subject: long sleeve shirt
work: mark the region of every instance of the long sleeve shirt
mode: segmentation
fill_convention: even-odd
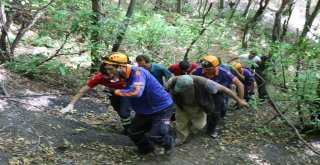
[[[173,104],[171,97],[164,89],[161,85],[148,71],[141,67],[127,66],[127,74],[125,80],[125,82],[127,89],[119,89],[115,91],[115,95],[125,97],[129,97],[131,105],[137,114],[151,114],[162,110],[168,107]]]

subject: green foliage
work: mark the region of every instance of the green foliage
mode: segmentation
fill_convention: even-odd
[[[258,128],[258,132],[265,135],[272,137],[276,136],[275,135],[275,133],[271,130],[266,127],[266,126],[262,126],[264,127]]]
[[[57,61],[52,60],[39,66],[37,65],[48,57],[46,57],[41,55],[34,57],[20,56],[19,58],[12,61],[11,62],[9,61],[5,63],[5,66],[10,69],[14,72],[22,75],[26,75],[32,77],[34,77],[42,75],[48,73],[54,73],[62,75],[65,75],[69,73],[69,68],[67,68],[64,64]]]
[[[128,31],[127,30],[125,45],[135,45],[139,52],[143,52],[150,55],[155,57],[161,54],[161,58],[156,61],[163,64],[169,64],[172,60],[172,52],[177,48],[185,45],[190,42],[194,35],[188,27],[188,22],[181,17],[176,14],[173,19],[177,21],[176,22],[175,26],[168,24],[166,18],[158,14],[154,14],[136,13],[133,21],[133,25],[131,25]],[[176,46],[170,46],[174,44]]]
[[[281,43],[274,43],[270,45],[270,52],[272,55],[272,60],[270,64],[271,67],[267,70],[270,76],[273,84],[280,85],[289,89],[284,93],[277,93],[282,96],[275,97],[277,102],[281,101],[286,100],[291,102],[291,104],[283,104],[282,108],[290,110],[290,118],[297,121],[303,120],[303,123],[301,123],[300,128],[302,128],[306,125],[313,125],[318,128],[318,123],[311,120],[310,119],[314,112],[312,109],[316,109],[315,107],[319,106],[320,101],[319,90],[320,92],[319,85],[320,81],[319,68],[319,57],[320,50],[317,44],[307,41],[303,41],[299,44],[292,45]],[[272,68],[276,70],[276,72],[272,72]],[[272,95],[276,93],[271,91]]]
[[[49,48],[53,48],[54,46],[53,41],[50,37],[46,37],[40,38],[40,37],[36,39],[35,39],[32,44],[32,46],[44,46]]]

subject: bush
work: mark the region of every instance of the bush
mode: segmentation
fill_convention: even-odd
[[[18,74],[27,76],[33,78],[37,76],[37,75],[41,75],[49,73],[54,73],[62,75],[65,75],[69,73],[69,68],[66,67],[65,64],[59,62],[54,60],[52,60],[42,65],[38,66],[41,62],[47,58],[48,57],[46,57],[42,55],[37,55],[36,57],[22,56],[12,61],[5,62],[5,66],[14,72]]]

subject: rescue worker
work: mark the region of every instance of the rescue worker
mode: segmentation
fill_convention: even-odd
[[[231,73],[237,77],[240,81],[244,80],[244,76],[239,73],[234,67],[228,64],[222,62],[221,58],[217,57],[219,61],[219,63],[221,67],[227,69],[225,70],[231,71]]]
[[[98,85],[104,85],[102,86],[118,89],[124,89],[125,87],[124,83],[117,75],[114,79],[110,79],[114,77],[113,76],[109,74],[107,74],[107,70],[105,68],[106,63],[103,63],[100,67],[100,72],[99,72],[86,83],[86,85],[81,88],[77,94],[76,94],[68,105],[59,112],[64,113],[65,113],[69,112],[74,109],[74,106],[81,98],[83,96],[87,93],[93,88]],[[120,116],[121,122],[123,126],[123,130],[122,134],[127,135],[128,135],[128,127],[129,129],[132,118],[131,120],[130,110],[131,111],[129,104],[129,99],[124,97],[114,96],[116,95],[112,95],[108,96],[110,100],[110,103],[113,108],[118,114]],[[122,62],[129,64],[131,62],[127,59],[124,59],[126,60]]]
[[[235,62],[232,63],[232,64],[234,67],[244,78],[244,79],[240,81],[243,83],[244,87],[244,99],[246,99],[247,103],[251,98],[249,97],[255,93],[253,93],[254,85],[254,74],[252,74],[252,72],[246,68],[242,67],[241,63]]]
[[[183,61],[178,62],[180,63],[174,64],[168,67],[168,70],[176,76],[190,74],[191,71],[195,69],[195,68],[199,66],[199,65],[193,62],[190,62],[186,60],[181,60]]]
[[[176,145],[184,143],[190,132],[194,133],[199,130],[203,128],[207,122],[206,120],[207,114],[211,114],[213,119],[214,120],[208,121],[215,127],[219,123],[220,119],[220,111],[215,110],[214,102],[213,98],[219,96],[216,96],[217,92],[223,93],[234,99],[241,107],[249,107],[247,103],[238,97],[229,89],[213,81],[203,77],[190,75],[182,75],[169,79],[166,86],[166,90],[171,92],[175,103],[177,105],[176,114],[176,123],[177,135],[175,141]]]
[[[191,74],[201,76],[212,80],[228,88],[231,88],[232,83],[236,86],[239,98],[243,100],[244,91],[244,87],[240,80],[236,77],[229,71],[220,66],[219,59],[215,56],[211,55],[207,55],[200,61],[201,65],[201,66],[197,67]],[[218,92],[213,99],[214,101],[215,107],[219,112],[220,110],[221,118],[225,118],[224,117],[227,111],[228,99],[228,98],[224,93],[220,92]],[[211,124],[211,120],[215,120],[213,116],[209,114],[208,119],[207,134],[215,139],[218,135],[218,133],[216,129],[216,125]]]
[[[145,55],[139,55],[136,57],[136,61],[138,64],[138,66],[142,67],[150,72],[158,81],[162,86],[169,78],[173,77],[173,75],[169,70],[162,66],[158,64],[152,63],[151,62],[149,57]]]
[[[257,52],[255,50],[251,50],[249,54],[248,53],[239,55],[239,56],[232,59],[227,63],[229,63],[236,60],[240,59],[243,66],[244,67],[250,69],[254,72],[254,71],[257,67],[261,61],[260,57],[258,55],[257,57]]]
[[[127,65],[126,60],[128,57],[122,53],[116,52],[107,56],[102,62],[106,64],[105,68],[108,75],[113,75],[113,79],[119,77],[125,81],[126,87],[128,89],[119,89],[109,88],[107,92],[113,95],[129,98],[131,107],[132,107],[136,114],[131,123],[131,126],[128,132],[131,139],[137,147],[140,154],[147,154],[155,151],[154,143],[158,144],[164,147],[164,155],[171,155],[174,149],[174,138],[169,134],[170,120],[173,110],[173,101],[170,96],[156,79],[146,70],[144,68]]]

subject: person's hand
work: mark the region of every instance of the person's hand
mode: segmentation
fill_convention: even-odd
[[[66,113],[71,111],[72,109],[73,111],[74,105],[70,103],[71,104],[67,104],[69,105],[67,106],[61,110],[59,111],[62,113]]]
[[[106,96],[110,96],[109,97],[113,95],[114,95],[116,89],[114,88],[107,87],[102,91],[104,92],[108,95]]]
[[[239,108],[249,108],[249,104],[245,101],[244,100],[240,100],[238,103]]]

